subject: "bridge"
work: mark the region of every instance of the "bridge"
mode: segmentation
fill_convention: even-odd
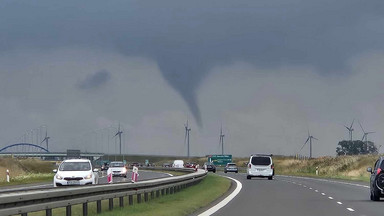
[[[25,158],[28,157],[37,157],[48,160],[62,160],[67,158],[68,157],[67,152],[50,152],[45,148],[41,146],[35,144],[27,143],[19,143],[15,144],[12,144],[4,147],[0,149],[0,156],[4,156],[21,157]],[[87,158],[91,160],[96,160],[103,156],[105,154],[103,153],[98,153],[80,152],[80,157],[83,158]]]

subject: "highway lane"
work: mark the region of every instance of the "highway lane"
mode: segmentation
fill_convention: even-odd
[[[355,183],[340,181],[305,178],[284,176],[276,176],[274,180],[270,180],[258,178],[247,180],[244,173],[234,174],[236,173],[230,173],[226,174],[219,174],[234,178],[240,181],[243,187],[239,194],[228,204],[213,215],[227,216],[232,215],[269,215],[273,216],[278,215],[296,215],[331,216],[350,215],[369,216],[384,215],[384,200],[379,202],[374,202],[369,200],[369,186],[365,183]]]
[[[0,187],[0,193],[4,193],[18,191],[23,190],[40,189],[53,188],[53,183],[48,183],[44,183],[28,184],[24,185],[20,185],[6,186]],[[138,181],[143,181],[153,179],[164,178],[172,176],[173,175],[161,172],[154,171],[140,170],[139,171],[139,176]],[[114,183],[125,182],[130,182],[131,180],[131,176],[132,172],[128,172],[127,177],[128,178],[118,177],[114,177],[113,180]],[[99,173],[99,184],[107,184],[107,181],[106,172],[104,171]]]

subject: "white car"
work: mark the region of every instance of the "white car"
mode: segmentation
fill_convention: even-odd
[[[98,184],[98,169],[92,169],[92,165],[89,159],[69,159],[64,161],[60,165],[58,169],[52,171],[56,173],[54,177],[53,183],[54,187],[60,186],[79,185]]]
[[[256,154],[255,155],[251,155],[248,163],[247,170],[247,179],[251,179],[253,177],[266,177],[270,180],[272,180],[274,175],[274,167],[272,159],[272,155]]]
[[[184,161],[182,160],[174,160],[173,164],[172,165],[173,168],[184,168]]]
[[[125,178],[127,177],[127,170],[124,164],[124,162],[118,161],[114,161],[109,164],[109,168],[108,168],[111,172],[112,170],[112,175],[115,176],[121,176]]]

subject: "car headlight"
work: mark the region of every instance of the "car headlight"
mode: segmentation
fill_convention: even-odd
[[[57,178],[55,179],[62,180],[63,178],[63,177],[57,174],[55,177]]]
[[[90,174],[84,177],[86,179],[91,179],[92,178],[92,174]]]

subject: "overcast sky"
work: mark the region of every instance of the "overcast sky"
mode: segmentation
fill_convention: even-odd
[[[338,141],[348,138],[348,131],[343,127],[356,118],[354,138],[361,139],[362,133],[356,120],[360,120],[367,131],[376,131],[368,137],[378,145],[383,144],[384,134],[384,2],[380,0],[365,1],[357,0],[322,1],[280,0],[233,0],[191,1],[125,0],[108,2],[104,1],[68,1],[54,2],[46,0],[30,1],[2,0],[0,4],[0,147],[19,142],[26,132],[40,127],[43,134],[46,130],[40,125],[47,125],[51,151],[63,151],[69,148],[95,152],[116,152],[116,139],[112,138],[120,121],[123,129],[123,153],[135,154],[185,155],[187,150],[184,141],[184,124],[188,118],[191,129],[191,155],[202,155],[220,153],[219,138],[220,124],[225,134],[225,152],[237,156],[247,156],[252,153],[269,153],[291,155],[298,153],[305,141],[309,130],[319,141],[314,142],[314,156],[334,155]],[[307,146],[299,153],[309,155]],[[40,141],[40,131],[34,130],[39,136],[35,143]]]

